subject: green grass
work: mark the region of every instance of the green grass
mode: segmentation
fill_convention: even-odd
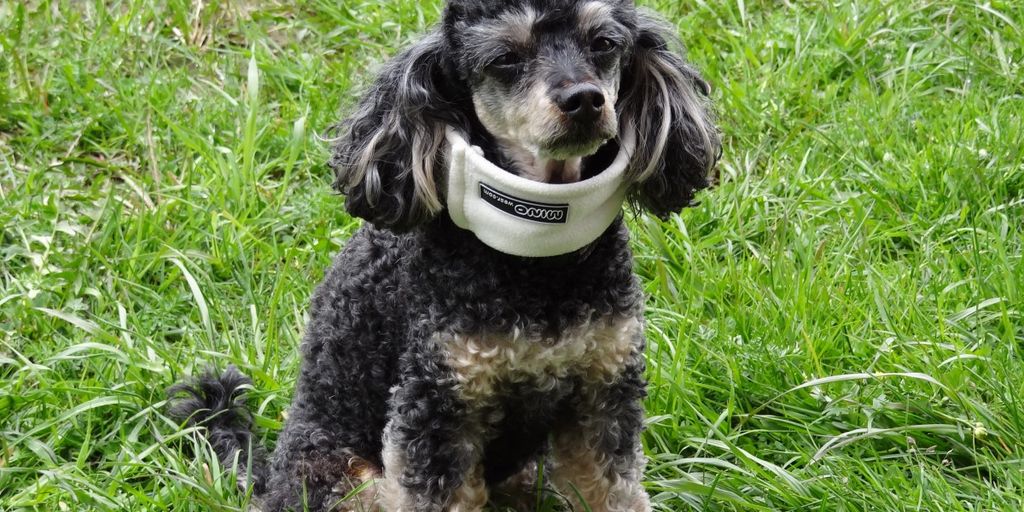
[[[1024,509],[1024,134],[1024,9],[1015,1],[719,1],[653,2],[680,27],[695,62],[712,82],[725,140],[720,186],[704,195],[702,204],[662,224],[644,216],[632,221],[639,272],[649,295],[648,488],[658,510],[971,511]],[[370,75],[369,70],[438,17],[437,2],[241,1],[0,1],[0,510],[235,510],[245,503],[196,438],[162,416],[165,387],[209,364],[236,364],[257,381],[251,400],[264,441],[271,445],[292,392],[307,299],[333,254],[357,226],[331,192],[322,134]]]

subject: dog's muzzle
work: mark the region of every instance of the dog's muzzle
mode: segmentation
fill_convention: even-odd
[[[463,135],[449,126],[446,134],[450,147],[447,195],[448,213],[457,226],[472,231],[481,242],[501,252],[522,257],[549,257],[573,252],[596,240],[619,215],[628,187],[625,174],[635,143],[635,135],[630,133],[621,137],[619,153],[609,167],[592,178],[570,184],[550,184],[523,178],[502,169],[484,157],[481,148],[470,145]]]

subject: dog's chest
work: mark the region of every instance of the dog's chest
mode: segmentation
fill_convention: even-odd
[[[443,341],[442,348],[447,363],[454,373],[457,383],[457,390],[464,400],[485,401],[498,395],[502,387],[527,385],[539,390],[550,390],[567,379],[579,379],[585,382],[611,382],[618,376],[629,362],[639,355],[642,345],[642,324],[640,319],[633,317],[619,318],[602,318],[566,330],[554,342],[530,339],[516,332],[510,333],[467,335],[455,335]]]

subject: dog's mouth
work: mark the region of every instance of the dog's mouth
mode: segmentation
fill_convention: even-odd
[[[615,159],[620,149],[620,145],[614,133],[610,135],[602,133],[598,136],[581,137],[575,134],[561,137],[542,145],[533,145],[498,139],[496,144],[489,145],[484,142],[486,156],[513,174],[535,181],[553,184],[570,184],[585,180],[596,176],[609,167]]]
[[[533,157],[532,169],[524,173],[524,177],[552,184],[565,184],[578,182],[598,175],[612,163],[619,151],[619,145],[613,138],[586,145],[575,145],[561,146],[558,150],[542,152],[542,156]]]
[[[549,178],[546,182],[553,183],[572,183],[589,179],[598,175],[610,166],[619,153],[620,146],[615,139],[611,139],[599,146],[596,151],[592,151],[587,156],[570,158],[563,160],[550,159],[546,163],[546,174]]]
[[[609,168],[620,152],[620,145],[616,139],[611,139],[602,145],[596,152],[582,160],[581,174],[580,179],[584,180],[592,178]]]

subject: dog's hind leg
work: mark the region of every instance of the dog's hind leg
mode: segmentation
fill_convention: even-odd
[[[307,344],[296,393],[273,454],[266,489],[264,512],[291,510],[326,511],[375,511],[376,480],[382,473],[380,455],[387,391],[387,386],[364,382],[360,377],[380,372],[368,357],[364,368],[341,364],[336,358],[341,351],[324,350],[316,352],[314,342],[326,339],[322,337]]]
[[[353,453],[351,449],[339,443],[339,436],[321,422],[301,417],[290,417],[275,450],[265,493],[261,498],[263,512],[272,512],[289,510],[364,512],[376,511],[375,505],[376,495],[375,479],[381,475],[377,465]]]
[[[299,400],[285,426],[270,464],[263,449],[256,443],[251,430],[252,421],[244,405],[244,391],[252,382],[232,366],[220,374],[209,371],[198,377],[172,387],[170,415],[190,425],[204,427],[206,436],[224,467],[229,467],[237,463],[239,486],[244,493],[251,486],[254,492],[253,511],[276,512],[288,510],[374,512],[375,491],[374,479],[380,475],[380,464],[359,456],[352,448],[360,445],[359,440],[339,432],[339,420],[322,414],[322,409],[302,406],[311,402]],[[317,402],[317,406],[330,406],[330,399]],[[372,423],[364,418],[364,424]]]

